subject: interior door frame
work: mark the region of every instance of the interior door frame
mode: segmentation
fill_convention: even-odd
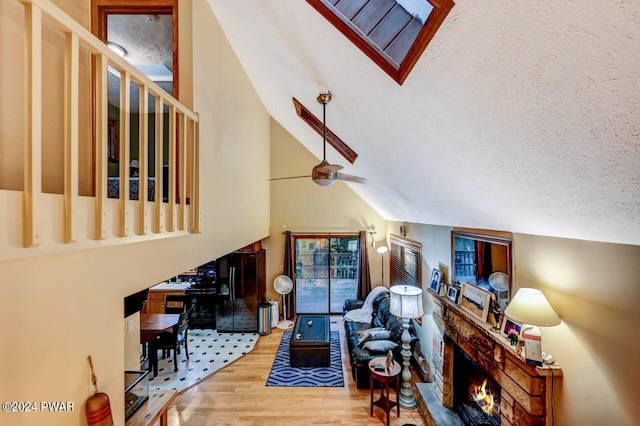
[[[179,100],[179,85],[178,36],[179,32],[178,25],[178,0],[137,0],[134,4],[129,0],[91,0],[91,32],[97,37],[106,43],[107,33],[107,14],[172,14],[172,29],[173,33],[172,37],[173,67],[173,97]]]

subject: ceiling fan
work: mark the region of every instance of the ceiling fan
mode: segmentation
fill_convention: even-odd
[[[326,104],[330,102],[332,98],[331,92],[322,93],[317,97],[317,101],[323,105],[323,158],[322,162],[314,167],[311,175],[295,176],[269,179],[270,181],[292,179],[311,177],[314,182],[321,186],[328,186],[332,184],[337,180],[341,180],[362,183],[366,182],[365,178],[360,177],[339,172],[344,167],[337,165],[332,165],[327,162],[326,157],[326,129]]]

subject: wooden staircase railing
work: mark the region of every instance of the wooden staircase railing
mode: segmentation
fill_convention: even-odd
[[[133,66],[113,52],[101,41],[48,0],[17,0],[25,6],[26,53],[27,57],[26,139],[24,143],[24,186],[21,205],[11,205],[16,202],[15,191],[0,189],[0,203],[6,203],[7,209],[0,209],[0,221],[13,220],[21,229],[21,248],[46,246],[45,252],[58,251],[52,245],[68,246],[80,241],[82,247],[96,243],[117,244],[200,232],[199,177],[199,116],[170,95]],[[64,89],[64,111],[58,115],[64,122],[64,151],[63,194],[42,193],[43,63],[43,24],[45,20],[65,36],[65,54]],[[80,62],[81,47],[94,57],[93,83],[95,96],[93,113],[95,154],[94,197],[78,196],[80,120],[79,115],[80,71]],[[119,137],[119,199],[108,199],[108,98],[107,75],[110,68],[120,74]],[[139,192],[137,200],[129,200],[130,122],[132,113],[139,113]],[[30,255],[16,253],[17,246],[11,225],[0,233],[0,259]],[[155,159],[148,159],[148,130],[150,117],[155,119]],[[147,186],[150,160],[154,162],[156,183],[153,201],[149,201]],[[139,111],[131,111],[130,93],[131,82],[139,87]],[[168,139],[169,163],[163,164],[163,139]],[[163,182],[162,169],[168,165],[168,182]],[[168,186],[168,199],[163,200],[163,185]],[[168,131],[164,129],[163,120],[168,115]],[[19,208],[23,214],[4,214]]]

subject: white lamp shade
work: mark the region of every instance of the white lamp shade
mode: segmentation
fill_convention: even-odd
[[[541,291],[533,288],[520,288],[506,308],[504,314],[513,320],[527,324],[539,326],[555,326],[560,324],[560,319],[547,300]]]
[[[132,168],[139,168],[139,163],[137,159],[133,159],[132,161],[131,159],[130,166]]]
[[[382,254],[386,253],[388,251],[388,247],[386,246],[381,246],[376,249],[377,253]]]
[[[419,287],[406,285],[395,285],[390,288],[390,313],[398,318],[409,319],[421,318],[424,314],[422,300],[422,291]]]

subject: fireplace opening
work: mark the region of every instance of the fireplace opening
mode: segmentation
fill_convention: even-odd
[[[454,409],[464,424],[470,426],[501,426],[500,405],[501,386],[494,380],[472,359],[466,353],[456,346],[454,350],[453,389],[454,401]]]

